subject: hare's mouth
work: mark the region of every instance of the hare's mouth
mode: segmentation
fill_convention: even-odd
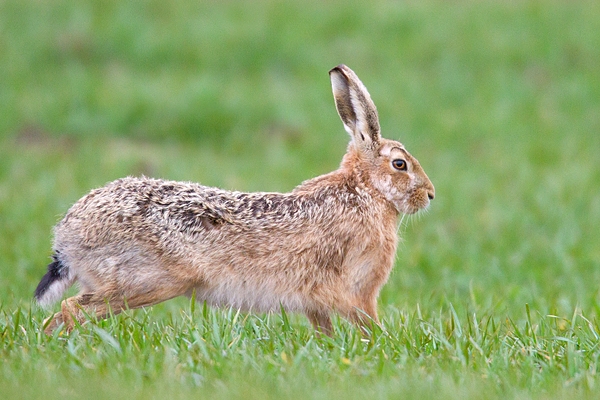
[[[431,198],[428,194],[426,190],[419,188],[409,194],[401,203],[400,211],[406,214],[414,214],[420,211],[429,207]]]
[[[428,203],[427,205],[421,206],[412,206],[406,207],[404,211],[402,212],[405,214],[414,214],[418,212],[427,208],[428,207]]]

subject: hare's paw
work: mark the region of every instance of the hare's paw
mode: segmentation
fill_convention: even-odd
[[[58,312],[52,316],[47,318],[44,320],[42,325],[44,330],[44,333],[49,336],[53,335],[54,331],[58,329],[62,326],[64,326],[63,315],[62,317],[62,312]]]

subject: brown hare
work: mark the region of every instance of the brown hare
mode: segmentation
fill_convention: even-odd
[[[351,140],[338,170],[302,183],[290,193],[252,193],[232,192],[191,183],[129,177],[115,181],[91,192],[74,204],[54,229],[53,259],[35,292],[37,303],[46,307],[61,299],[65,291],[77,281],[80,293],[63,301],[59,312],[47,324],[46,333],[51,332],[63,324],[67,332],[73,328],[75,320],[83,323],[88,313],[103,317],[111,311],[117,313],[124,309],[152,305],[181,295],[192,296],[209,304],[262,312],[284,310],[305,313],[315,329],[332,334],[330,314],[336,312],[361,326],[378,323],[377,298],[393,267],[396,252],[398,216],[426,208],[434,197],[434,187],[416,159],[399,142],[381,138],[376,108],[364,86],[352,70],[343,64],[329,71],[336,107]]]

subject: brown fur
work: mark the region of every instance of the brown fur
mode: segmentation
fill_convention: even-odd
[[[398,213],[413,213],[428,206],[435,190],[417,161],[397,142],[381,138],[376,109],[366,89],[350,69],[342,65],[330,71],[337,109],[352,140],[338,170],[303,183],[290,193],[250,193],[230,192],[197,184],[131,177],[118,180],[91,192],[73,205],[55,229],[55,256],[65,268],[61,273],[61,286],[51,294],[40,294],[37,302],[49,304],[75,281],[79,284],[80,294],[63,301],[61,309],[48,324],[48,333],[63,323],[68,331],[73,328],[74,319],[83,323],[87,312],[103,317],[109,312],[155,304],[177,296],[195,294],[197,299],[212,304],[262,312],[277,311],[282,307],[288,311],[305,313],[316,329],[331,334],[330,312],[334,311],[359,324],[377,323],[377,297],[393,266],[397,241],[396,229]],[[406,171],[395,170],[391,160],[404,159],[408,166]]]

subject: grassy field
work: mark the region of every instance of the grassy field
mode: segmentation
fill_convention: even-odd
[[[95,398],[302,398],[593,399],[600,391],[600,2],[534,1],[506,2],[470,1],[373,1],[368,6],[337,1],[309,2],[64,1],[0,0],[0,398]],[[378,106],[384,136],[402,141],[419,160],[437,188],[430,212],[404,220],[396,267],[379,300],[383,326],[364,337],[344,320],[336,320],[334,338],[315,337],[305,317],[294,315],[248,315],[231,310],[215,310],[181,299],[80,326],[72,334],[47,337],[40,332],[45,313],[34,307],[31,296],[49,261],[52,227],[73,202],[90,190],[118,177],[143,174],[241,190],[288,191],[303,180],[336,169],[348,140],[334,107],[327,70],[342,62],[357,71]]]

